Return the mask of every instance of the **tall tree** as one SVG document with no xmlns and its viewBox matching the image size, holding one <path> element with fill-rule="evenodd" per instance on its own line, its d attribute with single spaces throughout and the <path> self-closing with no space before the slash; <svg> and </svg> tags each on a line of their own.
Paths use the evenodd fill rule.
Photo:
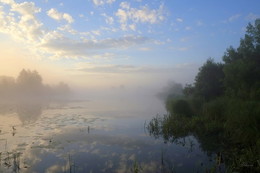
<svg viewBox="0 0 260 173">
<path fill-rule="evenodd" d="M 43 89 L 42 78 L 38 73 L 37 71 L 23 70 L 25 69 L 23 69 L 18 76 L 16 81 L 18 90 L 20 90 L 17 92 L 21 95 L 32 96 L 38 96 L 44 94 L 42 93 Z"/>
<path fill-rule="evenodd" d="M 225 84 L 226 92 L 229 96 L 236 97 L 244 99 L 255 99 L 260 97 L 260 83 L 259 79 L 260 73 L 260 19 L 255 21 L 255 25 L 250 24 L 247 26 L 247 30 L 244 38 L 240 40 L 240 45 L 236 50 L 232 47 L 228 48 L 224 56 L 223 55 L 223 60 L 225 63 L 223 71 L 225 75 L 224 84 Z"/>
<path fill-rule="evenodd" d="M 202 67 L 200 67 L 199 71 L 195 79 L 195 84 L 194 82 L 195 90 L 194 92 L 195 96 L 200 97 L 206 100 L 210 100 L 223 94 L 224 88 L 223 84 L 224 74 L 222 68 L 223 70 L 223 64 L 219 63 L 215 63 L 213 59 L 210 58 L 204 63 Z"/>
</svg>

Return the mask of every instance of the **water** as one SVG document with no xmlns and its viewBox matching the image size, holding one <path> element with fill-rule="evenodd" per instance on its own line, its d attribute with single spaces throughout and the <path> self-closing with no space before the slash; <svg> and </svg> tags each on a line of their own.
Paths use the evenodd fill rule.
<svg viewBox="0 0 260 173">
<path fill-rule="evenodd" d="M 100 172 L 172 172 L 204 172 L 209 169 L 214 165 L 213 157 L 210 157 L 200 149 L 199 144 L 194 137 L 190 136 L 185 138 L 185 142 L 178 144 L 166 143 L 161 139 L 155 139 L 148 134 L 145 127 L 146 123 L 159 112 L 160 114 L 164 110 L 153 105 L 149 105 L 143 109 L 137 108 L 129 105 L 128 109 L 120 107 L 116 103 L 106 102 L 84 101 L 86 102 L 75 102 L 63 104 L 42 104 L 38 103 L 11 105 L 2 105 L 0 108 L 0 172 L 67 172 L 71 173 Z"/>
</svg>

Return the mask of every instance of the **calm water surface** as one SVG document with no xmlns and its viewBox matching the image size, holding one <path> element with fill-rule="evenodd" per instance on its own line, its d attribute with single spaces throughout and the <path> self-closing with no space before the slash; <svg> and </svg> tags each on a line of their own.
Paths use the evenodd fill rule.
<svg viewBox="0 0 260 173">
<path fill-rule="evenodd" d="M 145 124 L 151 120 L 157 113 L 163 113 L 152 105 L 148 106 L 143 109 L 138 108 L 133 108 L 129 105 L 128 109 L 122 108 L 115 106 L 87 101 L 89 102 L 76 102 L 64 104 L 51 104 L 45 105 L 35 103 L 31 104 L 1 105 L 0 110 L 0 172 L 55 172 L 75 172 L 79 173 L 92 172 L 134 172 L 135 169 L 141 172 L 204 172 L 214 165 L 214 160 L 201 151 L 198 142 L 191 136 L 185 138 L 185 143 L 176 144 L 166 143 L 161 139 L 153 139 L 145 129 Z"/>
</svg>

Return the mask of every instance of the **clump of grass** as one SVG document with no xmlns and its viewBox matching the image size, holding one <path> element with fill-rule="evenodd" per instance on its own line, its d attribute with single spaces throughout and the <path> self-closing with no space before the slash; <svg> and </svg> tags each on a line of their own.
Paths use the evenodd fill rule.
<svg viewBox="0 0 260 173">
<path fill-rule="evenodd" d="M 141 166 L 140 166 L 136 160 L 135 159 L 133 166 L 131 170 L 133 173 L 140 173 L 142 170 Z"/>
</svg>

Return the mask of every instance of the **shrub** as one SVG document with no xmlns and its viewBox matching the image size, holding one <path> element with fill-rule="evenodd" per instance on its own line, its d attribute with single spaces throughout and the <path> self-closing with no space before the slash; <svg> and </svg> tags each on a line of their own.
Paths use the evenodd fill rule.
<svg viewBox="0 0 260 173">
<path fill-rule="evenodd" d="M 172 107 L 173 115 L 180 116 L 191 117 L 193 114 L 190 104 L 185 100 L 181 99 L 180 100 L 176 100 L 173 104 Z"/>
</svg>

